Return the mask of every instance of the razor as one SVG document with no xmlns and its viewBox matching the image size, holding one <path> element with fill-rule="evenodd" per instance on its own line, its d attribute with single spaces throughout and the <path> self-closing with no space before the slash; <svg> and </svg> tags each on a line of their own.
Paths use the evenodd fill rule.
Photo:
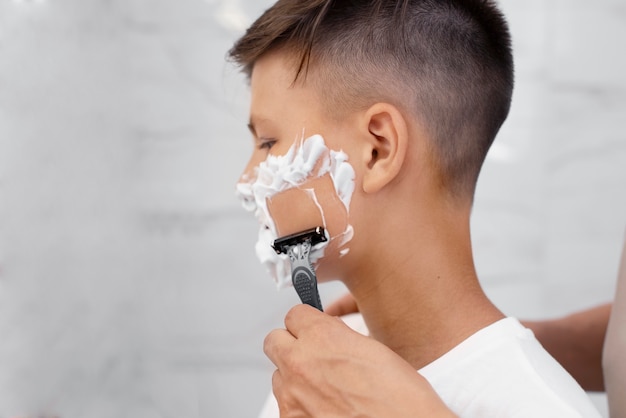
<svg viewBox="0 0 626 418">
<path fill-rule="evenodd" d="M 310 260 L 310 252 L 312 247 L 322 242 L 327 241 L 324 228 L 320 226 L 314 228 L 279 238 L 274 241 L 273 247 L 277 254 L 287 254 L 290 260 L 292 281 L 294 287 L 302 302 L 323 311 L 322 305 L 320 300 L 315 272 Z"/>
</svg>

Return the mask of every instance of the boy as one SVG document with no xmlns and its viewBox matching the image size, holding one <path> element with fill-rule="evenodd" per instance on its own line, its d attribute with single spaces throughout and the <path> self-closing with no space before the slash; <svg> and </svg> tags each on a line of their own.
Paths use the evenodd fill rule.
<svg viewBox="0 0 626 418">
<path fill-rule="evenodd" d="M 477 177 L 486 154 L 509 109 L 513 84 L 513 65 L 507 23 L 491 1 L 457 0 L 350 1 L 346 0 L 280 0 L 264 13 L 229 52 L 251 79 L 250 127 L 256 145 L 238 188 L 248 208 L 256 213 L 261 225 L 256 252 L 280 285 L 290 282 L 287 258 L 276 255 L 270 245 L 276 238 L 317 226 L 325 227 L 328 241 L 310 251 L 320 281 L 340 279 L 354 296 L 371 337 L 393 350 L 425 377 L 453 412 L 465 417 L 548 416 L 598 416 L 583 391 L 514 318 L 506 318 L 483 294 L 474 268 L 470 238 L 469 219 Z M 310 416 L 322 415 L 321 409 L 308 411 Z"/>
</svg>

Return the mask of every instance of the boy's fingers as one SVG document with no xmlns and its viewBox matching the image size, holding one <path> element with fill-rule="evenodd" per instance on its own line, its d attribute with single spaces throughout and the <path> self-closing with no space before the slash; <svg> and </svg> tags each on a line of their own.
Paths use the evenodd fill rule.
<svg viewBox="0 0 626 418">
<path fill-rule="evenodd" d="M 275 329 L 267 335 L 264 341 L 263 350 L 265 354 L 277 368 L 280 368 L 280 364 L 285 354 L 289 351 L 291 346 L 295 341 L 294 336 L 284 329 Z"/>
<path fill-rule="evenodd" d="M 275 394 L 281 392 L 282 388 L 282 382 L 283 380 L 281 375 L 279 369 L 276 369 L 273 374 L 272 377 L 272 389 Z"/>
<path fill-rule="evenodd" d="M 328 315 L 333 316 L 342 316 L 354 313 L 358 313 L 359 309 L 353 296 L 349 293 L 347 293 L 327 307 L 325 311 Z"/>
<path fill-rule="evenodd" d="M 331 321 L 334 323 L 337 319 L 329 316 L 310 306 L 305 304 L 300 304 L 291 309 L 287 314 L 285 318 L 285 325 L 286 329 L 276 329 L 270 332 L 266 337 L 264 341 L 263 350 L 266 356 L 280 369 L 293 352 L 295 343 L 299 336 L 306 328 L 324 326 L 320 321 Z"/>
<path fill-rule="evenodd" d="M 305 329 L 312 326 L 316 322 L 322 320 L 330 319 L 329 316 L 306 304 L 299 304 L 289 310 L 285 317 L 284 323 L 286 328 L 295 338 L 299 338 L 300 333 Z"/>
</svg>

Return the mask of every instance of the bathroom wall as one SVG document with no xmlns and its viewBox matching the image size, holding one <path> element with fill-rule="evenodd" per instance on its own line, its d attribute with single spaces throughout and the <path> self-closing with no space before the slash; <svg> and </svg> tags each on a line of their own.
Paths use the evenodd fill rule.
<svg viewBox="0 0 626 418">
<path fill-rule="evenodd" d="M 253 256 L 256 224 L 239 206 L 232 190 L 251 145 L 247 127 L 247 89 L 243 77 L 223 59 L 231 43 L 270 2 L 265 0 L 0 0 L 0 417 L 110 418 L 195 417 L 236 418 L 254 416 L 270 389 L 271 365 L 260 351 L 265 333 L 281 324 L 282 316 L 298 299 L 292 291 L 277 292 Z M 492 151 L 481 175 L 473 216 L 474 245 L 479 273 L 487 292 L 505 313 L 525 318 L 556 316 L 611 299 L 626 222 L 626 136 L 621 122 L 626 111 L 626 6 L 619 0 L 508 0 L 500 2 L 510 21 L 514 39 L 517 84 L 511 114 Z M 331 300 L 343 291 L 340 285 L 323 285 L 322 298 Z M 595 396 L 597 404 L 604 409 L 603 396 Z"/>
</svg>

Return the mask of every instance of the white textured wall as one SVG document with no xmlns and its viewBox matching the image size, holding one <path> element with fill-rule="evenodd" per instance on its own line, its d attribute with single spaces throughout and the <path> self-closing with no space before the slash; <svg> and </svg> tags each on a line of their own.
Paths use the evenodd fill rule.
<svg viewBox="0 0 626 418">
<path fill-rule="evenodd" d="M 233 185 L 250 149 L 246 110 L 247 90 L 240 75 L 223 60 L 232 41 L 269 2 L 264 0 L 0 0 L 0 417 L 55 415 L 65 418 L 253 417 L 269 389 L 272 368 L 261 352 L 262 339 L 297 299 L 293 292 L 277 293 L 253 257 L 256 226 L 233 197 Z M 475 250 L 479 271 L 487 291 L 505 312 L 526 318 L 556 315 L 610 299 L 626 217 L 626 58 L 626 7 L 621 0 L 505 0 L 502 4 L 511 21 L 517 62 L 517 84 L 512 113 L 482 174 L 474 212 Z M 341 286 L 326 285 L 320 290 L 328 301 L 341 291 Z"/>
</svg>

